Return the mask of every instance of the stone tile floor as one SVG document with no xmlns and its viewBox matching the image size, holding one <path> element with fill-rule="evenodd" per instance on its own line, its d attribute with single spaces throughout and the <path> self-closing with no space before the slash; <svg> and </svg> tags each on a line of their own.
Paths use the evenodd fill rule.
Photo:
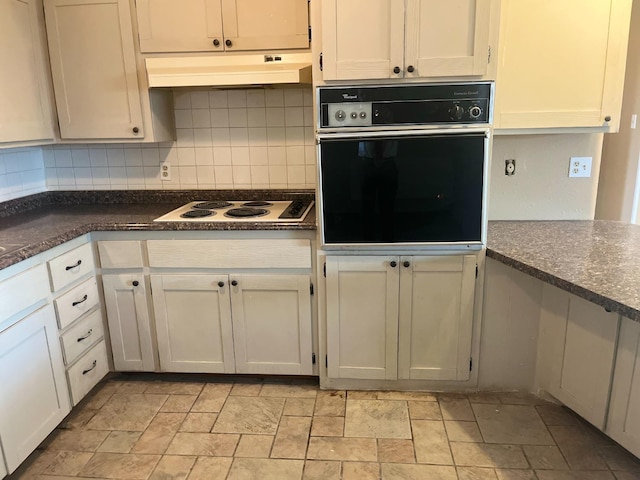
<svg viewBox="0 0 640 480">
<path fill-rule="evenodd" d="M 370 480 L 640 480 L 640 461 L 563 407 L 523 394 L 440 394 L 405 392 L 321 391 L 311 380 L 289 383 L 221 377 L 119 375 L 100 384 L 21 467 L 9 479 L 69 480 L 77 478 L 227 480 Z"/>
</svg>

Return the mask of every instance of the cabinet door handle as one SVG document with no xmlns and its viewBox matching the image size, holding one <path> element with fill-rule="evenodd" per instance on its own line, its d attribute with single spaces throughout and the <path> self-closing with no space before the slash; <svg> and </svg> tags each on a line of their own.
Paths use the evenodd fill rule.
<svg viewBox="0 0 640 480">
<path fill-rule="evenodd" d="M 87 339 L 88 338 L 92 335 L 93 329 L 91 329 L 83 336 L 78 338 L 77 341 L 78 342 L 82 342 L 82 341 Z"/>
<path fill-rule="evenodd" d="M 224 287 L 224 283 L 223 281 L 219 281 L 218 284 L 218 285 L 220 288 Z"/>
<path fill-rule="evenodd" d="M 407 268 L 411 266 L 409 265 L 411 265 L 409 261 L 404 261 L 403 266 Z"/>
<path fill-rule="evenodd" d="M 132 284 L 135 287 L 139 286 L 139 281 L 135 280 L 137 281 L 133 281 Z"/>
<path fill-rule="evenodd" d="M 238 284 L 239 283 L 235 280 L 232 280 L 231 283 L 232 286 L 237 286 Z"/>
<path fill-rule="evenodd" d="M 395 268 L 397 266 L 397 262 L 395 261 L 391 261 L 389 265 L 393 268 Z"/>
<path fill-rule="evenodd" d="M 604 118 L 605 122 L 610 122 L 612 118 L 611 116 L 605 116 Z"/>
<path fill-rule="evenodd" d="M 409 73 L 413 73 L 414 71 L 415 70 L 413 65 L 409 65 L 407 68 L 407 70 Z"/>
<path fill-rule="evenodd" d="M 97 365 L 97 360 L 94 360 L 91 367 L 87 369 L 82 372 L 82 375 L 85 375 L 95 369 Z"/>
<path fill-rule="evenodd" d="M 74 307 L 88 300 L 88 296 L 89 295 L 85 294 L 82 299 L 78 301 L 74 301 L 72 304 L 73 308 Z"/>
<path fill-rule="evenodd" d="M 78 260 L 76 264 L 69 266 L 65 267 L 65 270 L 68 271 L 72 269 L 76 268 L 81 265 L 82 261 L 83 260 Z"/>
<path fill-rule="evenodd" d="M 393 70 L 393 71 L 395 74 L 399 74 L 401 71 L 401 70 L 399 66 L 395 66 Z"/>
<path fill-rule="evenodd" d="M 228 38 L 225 42 L 225 45 L 228 47 L 232 47 L 233 44 L 231 40 L 229 39 Z"/>
<path fill-rule="evenodd" d="M 219 47 L 220 43 L 220 42 L 217 38 L 213 40 L 213 44 L 215 47 Z"/>
</svg>

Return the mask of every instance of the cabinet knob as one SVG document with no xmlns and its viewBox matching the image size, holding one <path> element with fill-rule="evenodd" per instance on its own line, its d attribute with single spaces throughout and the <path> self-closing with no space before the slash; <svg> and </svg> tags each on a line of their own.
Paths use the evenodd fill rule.
<svg viewBox="0 0 640 480">
<path fill-rule="evenodd" d="M 213 40 L 213 44 L 215 47 L 219 47 L 220 46 L 220 42 L 217 38 Z"/>
<path fill-rule="evenodd" d="M 403 264 L 403 266 L 407 268 L 411 266 L 409 265 L 411 265 L 409 261 L 404 261 Z"/>
<path fill-rule="evenodd" d="M 218 284 L 218 285 L 220 288 L 224 287 L 224 283 L 223 281 L 219 281 Z"/>
<path fill-rule="evenodd" d="M 612 118 L 611 116 L 605 116 L 604 120 L 606 121 L 604 122 L 610 122 Z"/>
<path fill-rule="evenodd" d="M 139 281 L 134 281 L 133 280 L 132 285 L 135 287 L 139 286 Z"/>
<path fill-rule="evenodd" d="M 414 71 L 415 70 L 413 65 L 409 65 L 407 68 L 407 70 L 409 73 L 413 73 Z"/>
<path fill-rule="evenodd" d="M 389 265 L 393 268 L 395 268 L 397 266 L 397 262 L 395 261 L 391 261 Z"/>
<path fill-rule="evenodd" d="M 229 39 L 228 38 L 225 42 L 225 45 L 228 47 L 232 47 L 233 44 L 231 40 Z"/>
<path fill-rule="evenodd" d="M 399 66 L 395 66 L 397 67 L 394 67 L 393 71 L 395 74 L 399 74 L 401 71 L 401 70 Z"/>
<path fill-rule="evenodd" d="M 238 284 L 239 283 L 235 280 L 232 280 L 231 283 L 232 286 L 237 286 Z"/>
<path fill-rule="evenodd" d="M 133 127 L 132 131 L 133 131 L 134 134 L 138 134 L 139 132 L 139 128 L 137 127 Z"/>
</svg>

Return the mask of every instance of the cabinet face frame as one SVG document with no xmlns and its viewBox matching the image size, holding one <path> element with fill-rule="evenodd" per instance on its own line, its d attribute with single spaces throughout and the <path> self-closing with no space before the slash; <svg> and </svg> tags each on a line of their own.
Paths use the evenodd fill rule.
<svg viewBox="0 0 640 480">
<path fill-rule="evenodd" d="M 45 11 L 51 64 L 61 137 L 63 139 L 127 139 L 144 137 L 141 104 L 129 0 L 45 0 Z M 110 24 L 102 11 L 100 21 L 105 38 L 95 39 L 96 45 L 88 44 L 87 39 L 92 37 L 78 28 L 68 28 L 70 22 L 74 27 L 95 28 L 91 19 L 95 14 L 90 10 L 111 8 L 115 24 Z M 104 119 L 101 111 L 108 104 L 114 103 L 100 97 L 101 92 L 117 93 L 124 107 L 116 113 L 111 112 L 116 118 L 108 121 Z M 92 86 L 84 76 L 89 69 L 98 72 L 105 70 L 102 59 L 110 58 L 111 68 L 108 76 L 105 71 L 96 79 L 101 83 Z M 82 18 L 90 12 L 92 17 Z"/>
</svg>

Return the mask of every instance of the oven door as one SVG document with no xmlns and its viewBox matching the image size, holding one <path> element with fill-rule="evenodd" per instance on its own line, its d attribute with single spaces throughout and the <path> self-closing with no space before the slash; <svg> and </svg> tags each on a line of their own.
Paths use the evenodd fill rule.
<svg viewBox="0 0 640 480">
<path fill-rule="evenodd" d="M 324 248 L 408 246 L 426 246 L 437 248 L 481 249 L 486 239 L 486 186 L 489 130 L 440 130 L 333 134 L 319 135 L 319 193 L 321 238 Z"/>
</svg>

